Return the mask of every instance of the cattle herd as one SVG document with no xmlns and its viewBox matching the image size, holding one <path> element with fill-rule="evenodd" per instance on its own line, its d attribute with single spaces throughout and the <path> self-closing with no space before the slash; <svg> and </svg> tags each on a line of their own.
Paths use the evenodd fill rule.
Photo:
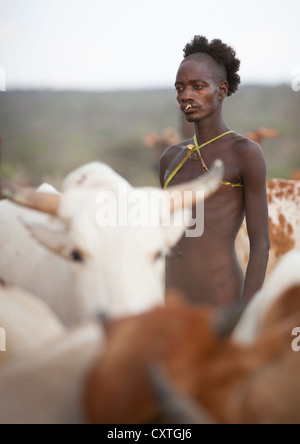
<svg viewBox="0 0 300 444">
<path fill-rule="evenodd" d="M 151 188 L 135 188 L 107 166 L 99 163 L 85 165 L 72 173 L 64 180 L 61 194 L 45 183 L 37 190 L 18 187 L 2 178 L 0 180 L 0 248 L 0 424 L 300 424 L 298 366 L 300 362 L 300 338 L 300 291 L 299 210 L 300 182 L 276 179 L 267 182 L 269 205 L 271 246 L 270 262 L 264 286 L 245 307 L 241 302 L 222 308 L 190 305 L 177 293 L 164 291 L 164 257 L 184 234 L 187 225 L 172 223 L 179 214 L 189 214 L 192 205 L 216 191 L 223 176 L 223 164 L 218 160 L 206 177 L 167 191 Z M 123 207 L 124 191 L 130 203 L 138 198 L 151 204 L 151 223 L 147 226 L 130 224 L 116 225 L 101 223 L 105 214 L 103 204 L 109 194 L 117 208 Z M 236 242 L 237 253 L 244 271 L 248 260 L 249 248 L 245 224 L 241 229 Z M 127 206 L 127 211 L 132 214 L 134 208 Z M 184 193 L 188 188 L 191 192 L 188 198 Z"/>
</svg>

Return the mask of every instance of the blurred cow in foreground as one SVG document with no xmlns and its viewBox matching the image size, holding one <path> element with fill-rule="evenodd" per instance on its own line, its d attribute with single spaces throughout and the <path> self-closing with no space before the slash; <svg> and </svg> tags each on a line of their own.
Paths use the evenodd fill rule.
<svg viewBox="0 0 300 444">
<path fill-rule="evenodd" d="M 24 291 L 16 288 L 0 286 L 0 326 L 6 331 L 6 352 L 0 352 L 0 424 L 80 424 L 85 422 L 82 412 L 81 403 L 82 392 L 88 372 L 94 361 L 99 354 L 104 340 L 101 325 L 92 322 L 84 323 L 78 327 L 70 330 L 65 327 L 49 307 L 39 299 Z"/>
<path fill-rule="evenodd" d="M 292 332 L 300 323 L 300 252 L 286 257 L 280 268 L 275 271 L 269 287 L 269 296 L 265 299 L 265 293 L 257 294 L 248 314 L 248 307 L 237 327 L 239 334 L 230 335 L 239 311 L 218 311 L 212 308 L 195 308 L 177 300 L 170 300 L 165 308 L 158 308 L 140 316 L 117 321 L 108 326 L 107 343 L 102 355 L 94 366 L 89 378 L 84 398 L 85 410 L 90 423 L 157 423 L 164 405 L 170 405 L 167 398 L 176 399 L 177 406 L 182 401 L 183 409 L 189 399 L 201 408 L 199 423 L 204 421 L 228 424 L 300 423 L 299 399 L 300 395 L 299 371 L 300 355 L 292 350 Z M 241 336 L 255 325 L 255 335 L 248 344 L 242 343 Z M 282 282 L 280 287 L 273 286 L 277 282 Z M 159 368 L 163 376 L 159 382 Z M 192 422 L 196 421 L 193 410 Z M 156 370 L 153 377 L 153 365 Z"/>
<path fill-rule="evenodd" d="M 167 424 L 218 423 L 224 424 L 300 423 L 299 400 L 300 393 L 299 374 L 300 352 L 293 351 L 292 344 L 297 339 L 292 335 L 300 321 L 300 252 L 294 251 L 286 256 L 273 273 L 264 289 L 256 295 L 244 312 L 242 306 L 221 309 L 190 306 L 175 295 L 168 295 L 165 307 L 154 308 L 146 313 L 105 323 L 89 322 L 68 331 L 49 308 L 32 296 L 8 287 L 0 289 L 1 316 L 0 323 L 4 322 L 8 340 L 8 354 L 0 354 L 0 424 L 111 424 L 138 423 Z"/>
<path fill-rule="evenodd" d="M 185 209 L 189 213 L 192 205 L 218 190 L 223 174 L 222 161 L 216 161 L 214 169 L 210 175 L 165 191 L 155 188 L 134 188 L 124 179 L 107 166 L 99 163 L 88 164 L 68 176 L 64 184 L 62 195 L 42 189 L 38 192 L 17 187 L 0 178 L 0 195 L 9 199 L 0 203 L 0 278 L 8 285 L 15 285 L 37 295 L 53 309 L 66 326 L 72 326 L 101 312 L 113 317 L 139 313 L 164 303 L 164 286 L 165 256 L 170 248 L 177 243 L 187 228 L 190 218 L 182 216 Z M 182 215 L 179 225 L 177 215 Z M 145 222 L 140 219 L 144 216 L 148 217 Z"/>
</svg>

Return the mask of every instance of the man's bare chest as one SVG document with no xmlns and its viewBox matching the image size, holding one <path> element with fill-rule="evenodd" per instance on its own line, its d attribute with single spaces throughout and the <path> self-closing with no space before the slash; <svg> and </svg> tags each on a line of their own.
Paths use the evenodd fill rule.
<svg viewBox="0 0 300 444">
<path fill-rule="evenodd" d="M 225 169 L 224 178 L 226 182 L 235 184 L 242 182 L 242 179 L 238 160 L 234 154 L 230 149 L 223 147 L 222 149 L 212 148 L 201 151 L 201 161 L 199 158 L 196 160 L 191 158 L 187 158 L 187 151 L 183 149 L 176 153 L 170 161 L 165 173 L 164 180 L 166 182 L 170 176 L 174 174 L 172 181 L 172 185 L 183 183 L 204 175 L 216 159 L 220 159 L 223 161 Z M 177 172 L 178 165 L 180 167 Z"/>
</svg>

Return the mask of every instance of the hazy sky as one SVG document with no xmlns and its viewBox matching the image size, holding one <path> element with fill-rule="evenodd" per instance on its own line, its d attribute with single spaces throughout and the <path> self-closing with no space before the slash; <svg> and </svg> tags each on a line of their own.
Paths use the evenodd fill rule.
<svg viewBox="0 0 300 444">
<path fill-rule="evenodd" d="M 274 83 L 292 81 L 293 71 L 300 69 L 300 0 L 294 0 L 146 0 L 0 0 L 0 74 L 6 73 L 7 88 L 22 87 L 45 88 L 108 89 L 173 87 L 177 68 L 182 59 L 184 46 L 196 34 L 206 35 L 208 39 L 219 38 L 234 47 L 241 62 L 241 75 L 243 83 L 255 82 Z"/>
</svg>

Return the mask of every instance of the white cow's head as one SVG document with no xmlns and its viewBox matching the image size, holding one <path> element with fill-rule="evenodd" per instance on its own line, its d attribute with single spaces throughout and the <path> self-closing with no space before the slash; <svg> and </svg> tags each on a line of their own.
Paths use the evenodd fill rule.
<svg viewBox="0 0 300 444">
<path fill-rule="evenodd" d="M 74 283 L 74 304 L 78 311 L 78 319 L 83 319 L 91 316 L 98 312 L 103 312 L 112 317 L 139 313 L 164 302 L 164 283 L 165 257 L 170 248 L 175 245 L 184 234 L 188 220 L 182 217 L 183 211 L 190 210 L 196 199 L 202 200 L 217 190 L 223 175 L 223 164 L 218 160 L 211 172 L 202 178 L 184 185 L 172 187 L 166 192 L 156 188 L 134 188 L 126 181 L 107 166 L 100 163 L 89 164 L 77 170 L 66 179 L 61 195 L 38 193 L 31 190 L 14 187 L 2 179 L 0 183 L 1 194 L 19 204 L 48 213 L 51 217 L 44 223 L 36 223 L 27 218 L 23 222 L 34 238 L 47 249 L 68 261 L 72 271 Z M 181 223 L 173 222 L 179 214 Z"/>
</svg>

